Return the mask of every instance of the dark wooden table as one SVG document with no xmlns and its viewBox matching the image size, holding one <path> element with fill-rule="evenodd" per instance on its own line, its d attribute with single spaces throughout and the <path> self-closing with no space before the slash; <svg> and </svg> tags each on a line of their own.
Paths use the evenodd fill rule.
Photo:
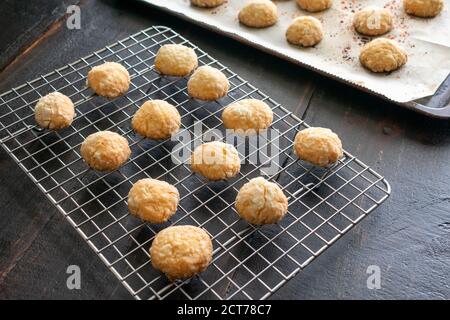
<svg viewBox="0 0 450 320">
<path fill-rule="evenodd" d="M 450 127 L 448 121 L 432 120 L 390 104 L 364 93 L 180 20 L 150 7 L 131 1 L 57 0 L 39 1 L 17 0 L 5 0 L 0 3 L 0 91 L 2 92 L 63 65 L 130 34 L 153 25 L 167 25 L 192 41 L 313 125 L 329 127 L 341 135 L 347 149 L 386 176 L 391 183 L 394 192 L 388 201 L 274 295 L 274 299 L 371 299 L 414 298 L 439 299 L 450 298 Z M 57 211 L 3 150 L 0 157 L 0 299 L 60 299 L 130 299 L 129 294 Z M 82 271 L 82 290 L 68 290 L 66 286 L 66 269 L 68 265 L 79 265 Z M 81 8 L 81 30 L 69 30 L 65 24 L 67 6 L 76 2 Z M 366 283 L 367 277 L 366 270 L 369 265 L 378 265 L 381 270 L 381 290 L 368 290 Z"/>
</svg>

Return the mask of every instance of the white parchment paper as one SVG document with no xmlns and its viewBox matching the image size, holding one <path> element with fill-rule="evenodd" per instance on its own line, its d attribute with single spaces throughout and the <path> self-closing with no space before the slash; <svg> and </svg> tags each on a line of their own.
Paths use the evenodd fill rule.
<svg viewBox="0 0 450 320">
<path fill-rule="evenodd" d="M 400 103 L 432 95 L 450 72 L 450 2 L 446 0 L 443 12 L 433 19 L 414 18 L 404 13 L 401 0 L 335 0 L 331 9 L 319 13 L 311 14 L 301 10 L 294 0 L 283 0 L 275 1 L 278 7 L 279 19 L 278 23 L 270 28 L 260 29 L 250 29 L 238 23 L 237 13 L 247 0 L 230 0 L 225 4 L 215 9 L 202 9 L 191 6 L 189 0 L 143 0 L 149 3 L 226 33 L 233 37 L 255 45 L 283 57 L 288 58 L 381 95 Z M 373 74 L 361 66 L 358 59 L 360 49 L 371 38 L 358 35 L 352 28 L 353 14 L 369 4 L 387 8 L 393 12 L 395 19 L 394 29 L 385 36 L 395 40 L 408 51 L 408 62 L 403 68 L 390 74 Z M 301 48 L 288 44 L 285 39 L 285 32 L 292 19 L 307 14 L 312 15 L 322 21 L 325 33 L 323 41 L 313 48 Z"/>
</svg>

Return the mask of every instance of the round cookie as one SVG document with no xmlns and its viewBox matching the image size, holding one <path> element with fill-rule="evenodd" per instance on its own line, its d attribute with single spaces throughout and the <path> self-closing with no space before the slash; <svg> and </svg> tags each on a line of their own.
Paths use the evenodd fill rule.
<svg viewBox="0 0 450 320">
<path fill-rule="evenodd" d="M 296 0 L 301 9 L 311 12 L 316 12 L 325 10 L 331 7 L 333 2 L 333 0 Z"/>
<path fill-rule="evenodd" d="M 442 10 L 444 6 L 444 0 L 403 0 L 403 4 L 405 12 L 411 15 L 417 16 L 418 17 L 429 18 L 437 16 Z"/>
<path fill-rule="evenodd" d="M 311 127 L 298 132 L 294 141 L 294 152 L 300 159 L 311 163 L 318 166 L 325 167 L 336 162 L 343 157 L 342 143 L 338 136 L 333 132 L 330 129 L 317 127 Z"/>
<path fill-rule="evenodd" d="M 388 32 L 392 29 L 393 25 L 393 17 L 392 13 L 388 10 L 383 8 L 379 8 L 374 6 L 369 6 L 364 8 L 360 11 L 355 14 L 353 21 L 353 25 L 355 29 L 358 33 L 370 36 L 376 36 L 384 34 Z"/>
<path fill-rule="evenodd" d="M 217 141 L 205 143 L 195 148 L 195 149 L 191 156 L 191 167 L 193 171 L 200 174 L 210 180 L 214 181 L 228 179 L 237 175 L 240 171 L 240 160 L 238 152 L 233 145 Z"/>
<path fill-rule="evenodd" d="M 213 8 L 222 5 L 227 0 L 190 0 L 191 4 L 198 7 L 207 8 Z"/>
<path fill-rule="evenodd" d="M 288 200 L 281 189 L 277 184 L 268 181 L 261 177 L 251 179 L 251 180 L 242 186 L 238 193 L 236 200 L 236 209 L 240 217 L 248 221 L 253 224 L 259 225 L 266 224 L 273 224 L 278 222 L 284 217 L 288 210 Z"/>
<path fill-rule="evenodd" d="M 407 61 L 407 52 L 392 40 L 385 38 L 378 38 L 371 41 L 365 45 L 361 50 L 359 58 L 362 65 L 373 72 L 389 72 L 401 68 Z"/>
<path fill-rule="evenodd" d="M 194 226 L 185 225 L 183 226 L 172 226 L 164 229 L 155 236 L 150 249 L 151 261 L 154 268 L 163 272 L 172 281 L 178 279 L 184 279 L 189 278 L 205 270 L 212 260 L 212 250 L 213 248 L 211 239 L 207 233 L 202 229 Z"/>
<path fill-rule="evenodd" d="M 155 69 L 160 73 L 164 75 L 172 76 L 176 76 L 183 77 L 191 73 L 198 65 L 198 61 L 196 53 L 193 49 L 179 44 L 168 44 L 161 47 L 158 51 L 156 55 L 155 62 Z"/>
<path fill-rule="evenodd" d="M 176 187 L 164 181 L 147 178 L 137 181 L 131 188 L 128 195 L 128 206 L 130 213 L 140 218 L 145 221 L 152 223 L 162 223 L 168 220 L 176 212 L 179 200 L 179 193 Z"/>
<path fill-rule="evenodd" d="M 222 119 L 226 128 L 236 130 L 245 133 L 251 133 L 266 129 L 270 126 L 273 120 L 273 112 L 269 106 L 263 101 L 255 99 L 244 99 L 230 104 L 224 108 L 222 115 Z"/>
<path fill-rule="evenodd" d="M 112 171 L 118 168 L 130 157 L 131 153 L 127 140 L 119 134 L 109 131 L 99 131 L 88 136 L 81 145 L 81 154 L 86 163 L 92 168 L 99 171 Z"/>
<path fill-rule="evenodd" d="M 146 138 L 157 140 L 166 139 L 170 138 L 175 133 L 179 130 L 181 123 L 181 118 L 179 113 L 175 107 L 167 102 L 162 100 L 151 100 L 144 103 L 134 115 L 132 119 L 132 127 L 135 132 Z"/>
<path fill-rule="evenodd" d="M 40 98 L 35 107 L 35 120 L 39 127 L 47 129 L 56 130 L 64 128 L 70 126 L 72 122 L 75 115 L 74 105 L 70 98 L 65 95 L 58 92 L 52 92 Z"/>
<path fill-rule="evenodd" d="M 219 70 L 215 68 L 208 66 L 202 66 L 197 69 L 190 78 L 188 82 L 188 92 L 190 96 L 197 99 L 210 101 L 219 99 L 227 95 L 229 88 L 229 84 L 228 80 L 224 74 Z"/>
<path fill-rule="evenodd" d="M 241 23 L 249 27 L 257 28 L 261 28 L 268 27 L 273 25 L 277 22 L 278 18 L 277 7 L 272 1 L 268 0 L 251 0 L 241 9 L 238 15 L 238 18 Z"/>
<path fill-rule="evenodd" d="M 314 46 L 322 40 L 323 36 L 323 30 L 321 22 L 317 19 L 313 17 L 309 16 L 301 16 L 303 17 L 296 18 L 288 28 L 286 32 L 286 38 L 289 43 L 306 47 Z"/>
<path fill-rule="evenodd" d="M 114 62 L 108 62 L 94 67 L 88 72 L 88 76 L 87 83 L 88 87 L 92 88 L 96 94 L 109 98 L 114 98 L 124 94 L 128 91 L 130 83 L 130 76 L 128 72 L 125 67 L 118 63 Z"/>
</svg>

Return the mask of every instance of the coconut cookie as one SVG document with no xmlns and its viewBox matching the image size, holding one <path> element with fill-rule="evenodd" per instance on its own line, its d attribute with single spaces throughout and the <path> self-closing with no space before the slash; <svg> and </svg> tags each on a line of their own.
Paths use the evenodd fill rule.
<svg viewBox="0 0 450 320">
<path fill-rule="evenodd" d="M 191 73 L 198 65 L 198 60 L 195 51 L 191 48 L 178 44 L 168 44 L 161 47 L 158 51 L 155 60 L 155 69 L 160 73 L 164 75 L 184 77 Z"/>
<path fill-rule="evenodd" d="M 163 272 L 172 281 L 178 279 L 184 279 L 189 278 L 205 270 L 212 260 L 212 252 L 213 248 L 211 238 L 203 229 L 193 226 L 184 225 L 186 226 L 172 226 L 162 230 L 155 236 L 150 249 L 151 261 L 154 268 Z"/>
<path fill-rule="evenodd" d="M 277 7 L 272 1 L 268 0 L 251 0 L 241 9 L 238 15 L 238 18 L 241 23 L 249 27 L 257 28 L 261 28 L 268 27 L 273 25 L 277 22 L 278 18 Z"/>
<path fill-rule="evenodd" d="M 224 143 L 222 142 L 215 141 L 211 142 L 205 143 L 195 148 L 195 149 L 191 156 L 191 167 L 193 171 L 200 174 L 206 178 L 214 181 L 228 179 L 237 175 L 240 171 L 240 160 L 238 152 L 233 145 Z"/>
<path fill-rule="evenodd" d="M 90 135 L 85 139 L 81 146 L 81 154 L 86 163 L 93 169 L 101 171 L 112 171 L 118 168 L 130 157 L 131 153 L 127 139 L 126 139 L 118 134 L 110 131 L 101 131 Z"/>
<path fill-rule="evenodd" d="M 289 43 L 296 45 L 307 47 L 314 46 L 322 40 L 323 36 L 323 30 L 321 22 L 317 19 L 313 17 L 309 16 L 301 16 L 303 17 L 296 18 L 288 28 L 286 32 L 286 38 Z"/>
<path fill-rule="evenodd" d="M 263 101 L 255 99 L 243 99 L 227 106 L 222 113 L 222 119 L 226 128 L 244 132 L 245 133 L 251 133 L 266 129 L 270 126 L 273 120 L 273 112 L 269 106 Z"/>
<path fill-rule="evenodd" d="M 202 100 L 206 100 L 210 101 L 219 99 L 227 95 L 229 88 L 229 84 L 228 80 L 224 74 L 219 70 L 215 68 L 208 66 L 202 66 L 197 69 L 190 78 L 188 82 L 188 92 L 191 97 Z"/>
<path fill-rule="evenodd" d="M 405 12 L 411 15 L 417 16 L 418 17 L 429 18 L 437 16 L 442 10 L 444 6 L 444 0 L 403 0 L 403 4 Z"/>
<path fill-rule="evenodd" d="M 392 40 L 384 38 L 378 38 L 366 44 L 361 50 L 359 58 L 360 61 L 363 66 L 374 72 L 389 72 L 401 68 L 407 61 L 407 52 Z"/>
<path fill-rule="evenodd" d="M 392 29 L 393 25 L 393 15 L 389 10 L 380 8 L 374 6 L 370 6 L 364 8 L 358 12 L 354 15 L 353 24 L 355 30 L 359 33 L 370 36 L 376 36 L 384 34 L 388 32 Z"/>
<path fill-rule="evenodd" d="M 39 127 L 47 129 L 56 130 L 64 128 L 70 126 L 72 122 L 75 115 L 74 105 L 70 98 L 65 95 L 58 92 L 54 92 L 46 95 L 40 98 L 36 105 L 35 110 L 35 120 Z"/>
<path fill-rule="evenodd" d="M 296 0 L 300 8 L 307 11 L 312 12 L 316 12 L 325 10 L 331 7 L 332 6 L 333 0 Z"/>
<path fill-rule="evenodd" d="M 198 7 L 207 8 L 213 8 L 222 5 L 227 0 L 190 0 L 191 4 Z"/>
<path fill-rule="evenodd" d="M 333 132 L 330 129 L 317 127 L 311 127 L 298 132 L 294 141 L 294 152 L 300 159 L 311 163 L 318 166 L 325 167 L 336 162 L 343 157 L 342 143 L 338 136 Z"/>
<path fill-rule="evenodd" d="M 88 87 L 92 88 L 96 94 L 109 98 L 114 98 L 124 94 L 128 91 L 130 83 L 130 76 L 128 72 L 125 67 L 118 63 L 112 62 L 107 62 L 101 65 L 93 67 L 89 72 L 87 82 Z"/>
<path fill-rule="evenodd" d="M 238 193 L 236 200 L 236 210 L 241 217 L 253 224 L 259 225 L 266 224 L 274 224 L 281 220 L 287 212 L 288 208 L 288 200 L 281 189 L 277 184 L 268 181 L 261 177 L 259 177 L 250 180 L 250 181 L 242 186 Z"/>
<path fill-rule="evenodd" d="M 181 123 L 181 118 L 179 113 L 175 107 L 167 102 L 162 100 L 152 100 L 144 103 L 135 114 L 132 119 L 132 127 L 135 132 L 146 138 L 157 140 L 168 139 L 179 130 Z"/>
<path fill-rule="evenodd" d="M 179 200 L 179 193 L 176 187 L 164 181 L 147 178 L 137 181 L 131 188 L 128 195 L 128 206 L 130 213 L 140 218 L 145 221 L 152 223 L 161 223 L 167 221 L 176 212 Z"/>
</svg>

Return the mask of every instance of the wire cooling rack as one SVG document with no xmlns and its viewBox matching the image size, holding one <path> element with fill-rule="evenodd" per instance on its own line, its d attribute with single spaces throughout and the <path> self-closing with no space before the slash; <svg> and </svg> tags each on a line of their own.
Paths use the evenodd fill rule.
<svg viewBox="0 0 450 320">
<path fill-rule="evenodd" d="M 319 169 L 297 160 L 292 153 L 293 139 L 297 131 L 307 127 L 305 123 L 266 95 L 171 29 L 158 26 L 144 30 L 81 59 L 0 95 L 0 137 L 1 145 L 67 219 L 107 266 L 136 299 L 208 299 L 266 299 L 387 198 L 390 193 L 389 184 L 382 176 L 348 153 L 335 165 L 326 169 Z M 258 141 L 257 150 L 252 139 L 236 142 L 244 161 L 240 175 L 228 181 L 209 183 L 191 172 L 187 163 L 171 161 L 173 153 L 192 150 L 194 145 L 224 132 L 220 115 L 222 108 L 231 102 L 250 97 L 263 100 L 275 111 L 272 135 Z M 159 272 L 152 268 L 148 251 L 156 232 L 172 224 L 189 224 L 203 227 L 212 236 L 214 249 L 213 261 L 207 270 L 193 279 L 171 283 Z M 210 65 L 223 71 L 231 82 L 229 95 L 219 101 L 204 103 L 188 98 L 186 87 L 187 79 L 161 77 L 153 69 L 154 58 L 159 46 L 170 43 L 182 43 L 195 49 L 201 65 Z M 262 170 L 270 174 L 267 178 L 278 182 L 289 199 L 289 213 L 276 225 L 257 227 L 240 220 L 234 209 L 234 200 L 240 187 L 252 178 L 261 175 Z M 133 183 L 144 177 L 161 179 L 175 185 L 180 193 L 179 209 L 169 222 L 159 225 L 145 223 L 129 215 L 126 202 L 128 192 Z M 142 139 L 131 130 L 130 118 L 146 99 L 164 99 L 176 106 L 182 116 L 182 129 L 192 137 L 192 141 L 170 141 L 158 142 Z M 80 143 L 91 133 L 106 129 L 116 131 L 128 139 L 132 152 L 130 160 L 116 172 L 102 173 L 88 169 L 79 154 Z M 129 92 L 124 96 L 113 100 L 98 97 L 85 87 L 86 76 L 90 68 L 106 61 L 119 61 L 130 71 L 132 82 Z M 34 122 L 34 106 L 39 98 L 52 91 L 59 91 L 69 96 L 76 105 L 76 117 L 71 127 L 57 132 L 37 129 Z"/>
</svg>

